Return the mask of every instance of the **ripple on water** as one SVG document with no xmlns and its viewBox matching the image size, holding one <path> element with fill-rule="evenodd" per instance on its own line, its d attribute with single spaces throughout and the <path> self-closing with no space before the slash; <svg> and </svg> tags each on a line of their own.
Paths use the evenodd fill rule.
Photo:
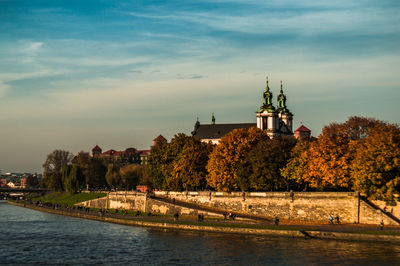
<svg viewBox="0 0 400 266">
<path fill-rule="evenodd" d="M 396 265 L 400 263 L 400 245 L 363 243 L 339 241 L 312 240 L 250 236 L 198 232 L 168 231 L 126 226 L 48 214 L 0 203 L 0 262 L 4 264 L 73 264 L 120 265 L 124 264 L 155 265 L 207 265 L 211 264 L 226 265 L 256 265 L 275 264 L 279 265 L 364 264 Z"/>
</svg>

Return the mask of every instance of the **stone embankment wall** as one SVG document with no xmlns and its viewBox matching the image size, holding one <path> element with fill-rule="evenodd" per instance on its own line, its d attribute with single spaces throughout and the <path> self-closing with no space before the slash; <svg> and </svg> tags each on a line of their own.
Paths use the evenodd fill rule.
<svg viewBox="0 0 400 266">
<path fill-rule="evenodd" d="M 222 215 L 210 212 L 204 211 L 183 207 L 176 205 L 160 201 L 147 197 L 147 193 L 135 192 L 109 192 L 106 197 L 96 199 L 87 201 L 80 204 L 78 204 L 87 207 L 98 208 L 115 209 L 138 210 L 143 212 L 147 212 L 163 214 L 173 214 L 178 213 L 181 215 L 191 215 L 196 216 L 200 214 L 210 217 L 223 217 Z"/>
<path fill-rule="evenodd" d="M 213 192 L 175 192 L 155 191 L 156 197 L 161 197 L 194 204 L 228 212 L 236 212 L 251 215 L 255 215 L 270 218 L 277 216 L 281 219 L 290 220 L 318 222 L 327 223 L 330 214 L 334 216 L 339 215 L 342 222 L 347 223 L 379 224 L 383 220 L 386 225 L 398 225 L 398 223 L 392 219 L 381 210 L 377 209 L 360 199 L 359 194 L 354 192 L 258 192 L 235 193 Z M 85 202 L 80 204 L 88 207 L 105 208 L 118 208 L 164 214 L 172 214 L 177 212 L 183 215 L 195 215 L 202 214 L 206 216 L 219 217 L 223 216 L 220 214 L 188 208 L 150 198 L 145 193 L 135 192 L 110 192 L 106 197 Z"/>
<path fill-rule="evenodd" d="M 386 215 L 380 210 L 372 207 L 361 199 L 357 192 L 248 192 L 244 193 L 204 192 L 172 192 L 156 191 L 156 196 L 169 198 L 215 208 L 272 218 L 276 216 L 280 217 L 281 219 L 306 221 L 327 222 L 330 214 L 334 216 L 339 215 L 342 223 L 355 223 L 378 224 L 383 220 L 386 225 L 398 225 L 398 223 Z"/>
</svg>

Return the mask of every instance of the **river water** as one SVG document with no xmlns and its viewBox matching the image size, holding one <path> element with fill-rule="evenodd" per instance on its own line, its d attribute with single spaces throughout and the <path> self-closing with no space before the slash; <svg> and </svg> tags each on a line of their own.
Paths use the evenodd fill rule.
<svg viewBox="0 0 400 266">
<path fill-rule="evenodd" d="M 400 245 L 377 243 L 295 239 L 198 232 L 170 231 L 120 225 L 50 214 L 14 206 L 4 203 L 0 203 L 0 264 L 17 265 L 49 264 L 76 265 L 192 265 L 317 265 L 330 264 L 353 265 L 400 265 Z"/>
</svg>

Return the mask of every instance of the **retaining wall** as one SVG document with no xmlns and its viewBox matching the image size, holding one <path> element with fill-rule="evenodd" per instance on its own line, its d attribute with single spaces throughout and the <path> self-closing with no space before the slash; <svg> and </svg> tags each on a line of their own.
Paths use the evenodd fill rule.
<svg viewBox="0 0 400 266">
<path fill-rule="evenodd" d="M 380 210 L 374 208 L 359 198 L 359 194 L 355 192 L 256 192 L 236 193 L 214 192 L 176 192 L 156 191 L 155 196 L 168 198 L 221 210 L 236 212 L 245 214 L 262 216 L 268 218 L 272 218 L 277 216 L 281 219 L 290 220 L 319 222 L 326 223 L 330 215 L 334 216 L 339 215 L 342 223 L 349 223 L 379 224 L 383 220 L 386 225 L 398 225 L 398 223 L 386 215 Z M 195 215 L 202 214 L 206 216 L 223 217 L 221 215 L 210 212 L 183 207 L 149 198 L 145 193 L 135 192 L 110 192 L 106 197 L 85 202 L 80 204 L 88 207 L 105 208 L 118 208 L 139 210 L 145 212 L 149 212 L 165 214 L 172 214 L 177 212 L 183 215 Z"/>
</svg>

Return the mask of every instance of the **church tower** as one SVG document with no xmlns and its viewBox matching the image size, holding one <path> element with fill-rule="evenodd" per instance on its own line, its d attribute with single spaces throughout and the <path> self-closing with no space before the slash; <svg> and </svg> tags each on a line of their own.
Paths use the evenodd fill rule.
<svg viewBox="0 0 400 266">
<path fill-rule="evenodd" d="M 291 135 L 292 133 L 293 135 L 293 130 L 292 126 L 293 120 L 293 115 L 289 110 L 286 105 L 286 96 L 283 92 L 283 88 L 282 81 L 281 82 L 280 93 L 277 98 L 278 102 L 278 109 L 277 107 L 278 116 L 287 128 Z"/>
<path fill-rule="evenodd" d="M 282 135 L 293 135 L 292 125 L 293 123 L 293 114 L 289 110 L 286 105 L 286 96 L 283 92 L 283 86 L 281 81 L 281 86 L 280 93 L 277 98 L 278 102 L 277 108 L 273 107 L 272 101 L 273 95 L 269 88 L 268 83 L 268 77 L 266 83 L 266 90 L 263 95 L 264 103 L 256 113 L 257 119 L 257 128 L 268 131 L 266 132 L 271 138 Z"/>
<path fill-rule="evenodd" d="M 263 95 L 264 101 L 263 105 L 260 108 L 256 113 L 257 119 L 257 128 L 268 131 L 267 132 L 267 133 L 270 137 L 274 137 L 277 133 L 276 130 L 278 122 L 278 116 L 276 112 L 275 108 L 272 103 L 272 99 L 273 95 L 269 88 L 268 82 L 268 78 L 267 76 L 266 83 L 266 90 Z"/>
</svg>

